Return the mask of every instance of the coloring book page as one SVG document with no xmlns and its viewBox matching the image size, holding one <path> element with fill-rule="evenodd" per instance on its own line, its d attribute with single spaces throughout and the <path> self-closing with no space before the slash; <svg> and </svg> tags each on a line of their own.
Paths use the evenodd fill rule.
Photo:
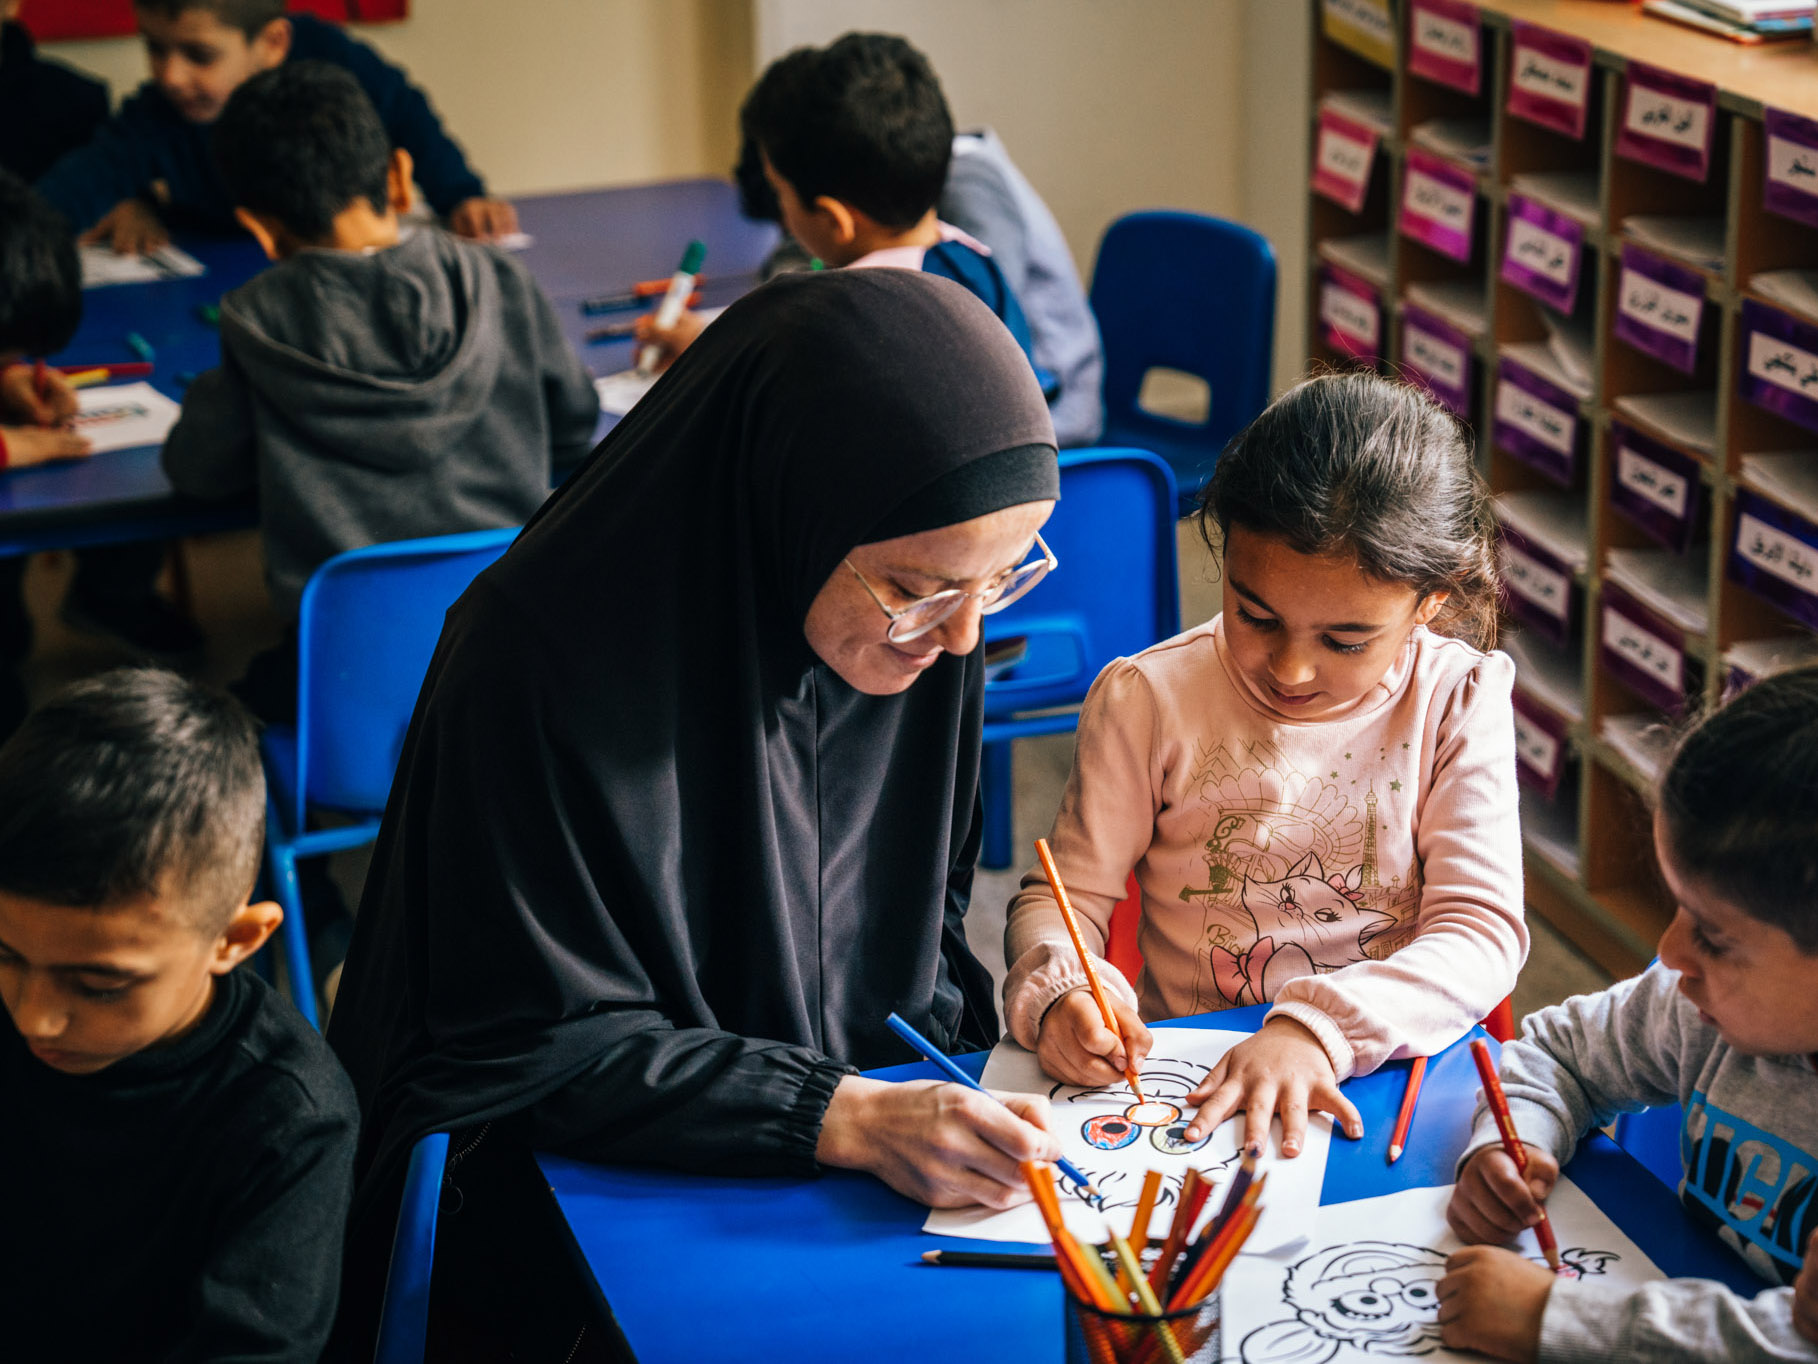
<svg viewBox="0 0 1818 1364">
<path fill-rule="evenodd" d="M 1174 1215 L 1187 1168 L 1197 1168 L 1213 1187 L 1200 1220 L 1215 1214 L 1241 1161 L 1242 1114 L 1229 1119 L 1202 1141 L 1189 1147 L 1182 1139 L 1193 1110 L 1186 1098 L 1227 1052 L 1252 1034 L 1228 1031 L 1154 1027 L 1154 1047 L 1139 1073 L 1145 1102 L 1139 1104 L 1126 1081 L 1090 1090 L 1057 1082 L 1042 1072 L 1034 1054 L 1007 1040 L 994 1049 L 983 1072 L 983 1084 L 992 1091 L 1038 1093 L 1049 1096 L 1062 1154 L 1093 1182 L 1102 1200 L 1089 1200 L 1064 1175 L 1058 1178 L 1066 1226 L 1078 1236 L 1102 1242 L 1107 1222 L 1122 1235 L 1129 1232 L 1145 1173 L 1155 1169 L 1164 1175 L 1160 1197 L 1149 1226 L 1151 1237 L 1164 1237 Z M 1332 1133 L 1329 1116 L 1312 1116 L 1300 1156 L 1290 1160 L 1279 1159 L 1280 1121 L 1272 1123 L 1270 1148 L 1258 1169 L 1269 1173 L 1261 1218 L 1245 1249 L 1252 1255 L 1293 1251 L 1313 1234 Z M 1002 1212 L 981 1208 L 932 1210 L 922 1229 L 933 1234 L 996 1241 L 1045 1243 L 1050 1238 L 1038 1210 L 1027 1204 Z"/>
<path fill-rule="evenodd" d="M 91 440 L 94 453 L 162 444 L 181 412 L 180 405 L 145 382 L 91 388 L 78 391 L 78 411 L 72 422 L 73 430 Z"/>
<path fill-rule="evenodd" d="M 145 283 L 204 275 L 207 271 L 202 262 L 175 245 L 168 243 L 143 254 L 121 254 L 104 245 L 90 244 L 79 247 L 83 289 L 122 284 Z"/>
<path fill-rule="evenodd" d="M 1234 1263 L 1223 1282 L 1223 1347 L 1226 1364 L 1377 1364 L 1394 1357 L 1415 1357 L 1432 1362 L 1483 1358 L 1445 1349 L 1440 1343 L 1437 1288 L 1448 1255 L 1463 1246 L 1444 1221 L 1453 1186 L 1416 1189 L 1324 1207 L 1312 1244 L 1287 1262 L 1244 1256 Z M 1564 1260 L 1561 1275 L 1631 1289 L 1664 1277 L 1646 1255 L 1608 1219 L 1569 1178 L 1561 1178 L 1546 1204 Z M 1515 1248 L 1531 1260 L 1545 1263 L 1531 1229 L 1523 1233 Z"/>
</svg>

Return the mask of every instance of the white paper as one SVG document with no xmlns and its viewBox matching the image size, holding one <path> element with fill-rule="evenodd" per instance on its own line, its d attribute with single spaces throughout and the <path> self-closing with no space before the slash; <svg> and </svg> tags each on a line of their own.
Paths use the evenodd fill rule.
<svg viewBox="0 0 1818 1364">
<path fill-rule="evenodd" d="M 1463 280 L 1409 282 L 1406 291 L 1407 301 L 1438 316 L 1469 336 L 1475 337 L 1483 335 L 1488 323 L 1488 308 L 1485 290 L 1481 281 Z"/>
<path fill-rule="evenodd" d="M 595 385 L 603 413 L 623 417 L 652 388 L 660 376 L 656 373 L 641 375 L 634 368 L 609 374 L 596 379 Z"/>
<path fill-rule="evenodd" d="M 497 248 L 509 252 L 521 252 L 535 245 L 535 238 L 530 234 L 520 231 L 503 234 L 494 239 L 491 244 Z"/>
<path fill-rule="evenodd" d="M 1658 713 L 1643 712 L 1609 716 L 1602 721 L 1599 729 L 1600 737 L 1629 762 L 1650 785 L 1658 780 L 1673 744 L 1673 731 Z"/>
<path fill-rule="evenodd" d="M 1539 310 L 1548 332 L 1547 349 L 1561 372 L 1572 380 L 1570 388 L 1581 397 L 1590 397 L 1594 383 L 1595 349 L 1592 319 L 1583 313 L 1565 319 L 1544 308 Z"/>
<path fill-rule="evenodd" d="M 1818 523 L 1818 450 L 1776 452 L 1743 454 L 1740 459 L 1741 480 L 1744 485 L 1773 499 L 1800 513 L 1808 520 Z"/>
<path fill-rule="evenodd" d="M 1185 1170 L 1193 1166 L 1214 1186 L 1204 1216 L 1214 1213 L 1240 1163 L 1241 1114 L 1223 1123 L 1199 1147 L 1184 1152 L 1174 1143 L 1192 1112 L 1185 1097 L 1228 1051 L 1251 1034 L 1164 1026 L 1152 1029 L 1156 1042 L 1139 1075 L 1147 1104 L 1138 1106 L 1126 1082 L 1090 1091 L 1058 1083 L 1043 1073 L 1035 1056 L 1010 1040 L 992 1050 L 982 1081 L 991 1090 L 1049 1095 L 1062 1153 L 1098 1187 L 1103 1204 L 1087 1202 L 1067 1179 L 1060 1180 L 1062 1213 L 1069 1229 L 1079 1236 L 1102 1242 L 1106 1223 L 1127 1235 L 1145 1174 L 1154 1169 L 1164 1174 L 1161 1198 L 1151 1222 L 1151 1235 L 1163 1235 L 1174 1213 Z M 1317 1114 L 1310 1118 L 1302 1153 L 1290 1161 L 1279 1159 L 1280 1121 L 1273 1123 L 1262 1215 L 1245 1251 L 1250 1255 L 1291 1251 L 1313 1233 L 1331 1136 L 1331 1118 Z M 994 1241 L 1045 1242 L 1050 1238 L 1038 1211 L 1027 1204 L 1001 1213 L 983 1208 L 931 1211 L 922 1230 L 933 1234 Z M 1114 1150 L 1093 1142 L 1121 1142 Z"/>
<path fill-rule="evenodd" d="M 78 412 L 72 423 L 75 431 L 90 440 L 95 453 L 161 444 L 181 413 L 180 405 L 144 381 L 129 384 L 82 389 L 77 393 Z"/>
<path fill-rule="evenodd" d="M 1583 719 L 1583 703 L 1581 661 L 1576 653 L 1563 650 L 1541 636 L 1524 631 L 1505 634 L 1500 646 L 1513 660 L 1517 669 L 1516 686 L 1547 706 L 1574 721 Z"/>
<path fill-rule="evenodd" d="M 1623 395 L 1615 398 L 1614 405 L 1618 414 L 1651 429 L 1670 441 L 1707 456 L 1714 455 L 1717 433 L 1717 408 L 1715 392 L 1710 389 L 1661 393 Z"/>
<path fill-rule="evenodd" d="M 1726 667 L 1743 673 L 1753 682 L 1783 671 L 1818 663 L 1818 639 L 1808 635 L 1737 642 L 1724 652 L 1722 658 Z"/>
<path fill-rule="evenodd" d="M 1498 521 L 1510 526 L 1527 541 L 1544 549 L 1575 571 L 1583 570 L 1589 561 L 1589 532 L 1588 515 L 1584 497 L 1562 491 L 1531 490 L 1498 494 L 1495 499 Z"/>
<path fill-rule="evenodd" d="M 1777 305 L 1798 313 L 1811 320 L 1818 320 L 1818 270 L 1784 269 L 1757 273 L 1749 282 L 1750 289 L 1763 298 Z"/>
<path fill-rule="evenodd" d="M 1590 399 L 1592 388 L 1588 375 L 1576 373 L 1564 365 L 1549 343 L 1536 341 L 1506 344 L 1500 348 L 1500 352 L 1580 399 Z"/>
<path fill-rule="evenodd" d="M 1638 601 L 1689 633 L 1703 633 L 1708 624 L 1706 556 L 1701 552 L 1678 554 L 1666 549 L 1611 549 L 1607 555 L 1605 578 L 1628 591 Z"/>
<path fill-rule="evenodd" d="M 1447 158 L 1465 162 L 1479 169 L 1488 165 L 1492 148 L 1490 121 L 1487 117 L 1469 117 L 1459 118 L 1439 117 L 1424 121 L 1413 128 L 1411 135 L 1413 142 Z"/>
<path fill-rule="evenodd" d="M 1512 176 L 1509 190 L 1539 202 L 1588 226 L 1595 226 L 1600 222 L 1598 173 L 1594 171 L 1532 172 Z"/>
<path fill-rule="evenodd" d="M 1387 232 L 1321 240 L 1316 248 L 1320 257 L 1344 269 L 1349 270 L 1380 288 L 1387 288 L 1390 264 L 1390 242 Z"/>
<path fill-rule="evenodd" d="M 202 262 L 173 244 L 167 244 L 142 255 L 116 253 L 111 247 L 95 244 L 83 245 L 79 249 L 83 288 L 153 282 L 204 275 L 207 269 Z"/>
<path fill-rule="evenodd" d="M 1392 126 L 1392 105 L 1388 89 L 1350 89 L 1328 91 L 1321 98 L 1319 107 L 1331 110 L 1374 129 L 1381 135 L 1388 136 Z"/>
<path fill-rule="evenodd" d="M 1663 215 L 1632 215 L 1622 220 L 1621 230 L 1642 246 L 1676 257 L 1697 267 L 1713 271 L 1720 270 L 1723 264 L 1725 223 L 1722 217 L 1687 217 Z"/>
<path fill-rule="evenodd" d="M 1437 1288 L 1447 1255 L 1463 1246 L 1444 1221 L 1453 1186 L 1416 1189 L 1324 1207 L 1311 1251 L 1288 1263 L 1243 1256 L 1227 1272 L 1222 1289 L 1224 1359 L 1232 1364 L 1379 1364 L 1386 1358 L 1417 1357 L 1432 1364 L 1483 1358 L 1447 1350 L 1440 1343 Z M 1564 1275 L 1617 1289 L 1634 1289 L 1664 1277 L 1657 1267 L 1569 1178 L 1561 1178 L 1547 1201 L 1548 1215 L 1560 1242 Z M 1532 1261 L 1545 1263 L 1531 1230 L 1523 1233 L 1515 1248 Z"/>
</svg>

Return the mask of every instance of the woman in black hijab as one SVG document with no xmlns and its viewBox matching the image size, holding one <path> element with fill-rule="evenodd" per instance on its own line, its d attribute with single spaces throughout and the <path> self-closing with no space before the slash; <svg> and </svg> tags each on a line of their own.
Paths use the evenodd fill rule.
<svg viewBox="0 0 1818 1364">
<path fill-rule="evenodd" d="M 787 277 L 752 293 L 717 320 L 450 612 L 404 747 L 328 1036 L 356 1083 L 365 1116 L 351 1268 L 357 1274 L 361 1239 L 388 1241 L 404 1158 L 420 1134 L 453 1128 L 590 1158 L 726 1173 L 811 1172 L 824 1163 L 871 1170 L 907 1194 L 935 1204 L 1016 1201 L 1018 1160 L 1053 1154 L 1038 1101 L 1012 1115 L 953 1086 L 876 1086 L 853 1070 L 912 1058 L 883 1022 L 895 1009 L 942 1045 L 971 1050 L 996 1040 L 991 979 L 965 946 L 963 923 L 977 847 L 982 670 L 978 612 L 1012 570 L 1044 557 L 1035 535 L 1059 491 L 1052 428 L 1034 374 L 1000 321 L 962 288 L 920 273 L 884 269 Z M 932 593 L 958 590 L 956 611 L 909 640 L 891 615 Z"/>
</svg>

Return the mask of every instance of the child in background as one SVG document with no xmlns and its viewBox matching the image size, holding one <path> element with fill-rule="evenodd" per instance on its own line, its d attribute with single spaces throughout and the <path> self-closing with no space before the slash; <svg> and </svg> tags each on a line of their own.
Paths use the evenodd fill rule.
<svg viewBox="0 0 1818 1364">
<path fill-rule="evenodd" d="M 1234 1049 L 1195 1093 L 1194 1140 L 1243 1107 L 1249 1145 L 1262 1143 L 1279 1108 L 1286 1156 L 1299 1153 L 1309 1108 L 1335 1113 L 1353 1138 L 1363 1127 L 1337 1083 L 1397 1057 L 1431 1054 L 1451 1043 L 1509 993 L 1526 953 L 1509 658 L 1493 652 L 1497 583 L 1491 508 L 1461 425 L 1416 390 L 1368 373 L 1315 377 L 1282 396 L 1225 450 L 1202 497 L 1199 526 L 1222 563 L 1223 611 L 1207 623 L 1104 669 L 1080 714 L 1076 758 L 1049 841 L 1090 947 L 1101 955 L 1111 913 L 1133 868 L 1141 890 L 1143 971 L 1136 990 L 1107 961 L 1095 963 L 1121 1023 L 1122 1041 L 1103 1025 L 1041 869 L 1025 874 L 1006 923 L 1005 1011 L 1009 1030 L 1056 1078 L 1084 1085 L 1114 1084 L 1151 1043 L 1142 1020 L 1273 1002 L 1262 1030 Z"/>
<path fill-rule="evenodd" d="M 955 133 L 947 177 L 936 205 L 938 219 L 971 235 L 990 249 L 993 259 L 1026 314 L 1035 365 L 1053 377 L 1058 390 L 1049 407 L 1059 445 L 1064 448 L 1093 445 L 1103 429 L 1103 351 L 1099 332 L 1065 238 L 1047 205 L 1011 159 L 1001 139 L 989 129 Z M 759 220 L 780 221 L 780 209 L 763 167 L 763 159 L 747 129 L 735 173 L 744 215 Z M 840 40 L 855 47 L 879 49 L 886 64 L 911 56 L 919 68 L 927 59 L 900 38 L 854 33 Z M 765 262 L 764 275 L 807 267 L 811 259 L 798 244 L 787 238 Z"/>
<path fill-rule="evenodd" d="M 31 183 L 44 174 L 59 157 L 86 144 L 109 114 L 107 86 L 60 63 L 39 58 L 31 34 L 15 20 L 21 0 L 0 0 L 0 167 Z"/>
<path fill-rule="evenodd" d="M 1472 1246 L 1452 1256 L 1439 1290 L 1444 1343 L 1510 1360 L 1642 1359 L 1688 1361 L 1818 1360 L 1810 1248 L 1818 1214 L 1818 864 L 1818 670 L 1806 669 L 1766 678 L 1683 736 L 1661 779 L 1653 827 L 1656 855 L 1677 909 L 1660 942 L 1658 961 L 1640 976 L 1528 1016 L 1520 1040 L 1503 1047 L 1499 1070 L 1516 1126 L 1530 1154 L 1525 1182 L 1501 1147 L 1494 1119 L 1481 1104 L 1448 1213 L 1453 1229 Z M 1664 1281 L 1630 1292 L 1560 1279 L 1501 1246 L 1538 1218 L 1539 1206 L 1585 1133 L 1623 1113 L 1674 1103 L 1683 1105 L 1681 1202 L 1767 1283 L 1776 1285 L 1748 1300 L 1709 1280 Z"/>
<path fill-rule="evenodd" d="M 222 298 L 222 365 L 193 382 L 163 452 L 164 468 L 177 490 L 202 498 L 234 497 L 257 486 L 268 577 L 276 606 L 294 622 L 306 578 L 334 554 L 373 543 L 520 524 L 547 498 L 554 468 L 587 453 L 599 412 L 594 384 L 565 341 L 552 306 L 518 259 L 431 228 L 401 231 L 398 215 L 408 204 L 412 159 L 391 143 L 359 83 L 345 70 L 320 62 L 293 62 L 251 78 L 236 90 L 215 132 L 219 163 L 239 219 L 278 265 Z M 294 629 L 284 647 L 255 661 L 238 692 L 262 719 L 294 720 L 297 644 Z"/>
<path fill-rule="evenodd" d="M 825 49 L 798 48 L 770 65 L 748 95 L 739 115 L 747 146 L 755 151 L 786 231 L 828 267 L 895 267 L 930 272 L 954 280 L 981 298 L 1005 324 L 1034 364 L 1028 320 L 988 248 L 938 217 L 934 206 L 946 181 L 953 142 L 952 121 L 937 79 L 924 57 L 902 39 L 884 35 L 850 34 Z M 705 324 L 696 314 L 686 312 L 674 328 L 659 332 L 651 316 L 641 320 L 637 336 L 674 355 L 687 347 Z"/>
<path fill-rule="evenodd" d="M 0 1201 L 7 1223 L 0 1249 L 8 1359 L 74 1361 L 259 1359 L 314 1364 L 334 1317 L 358 1119 L 352 1086 L 320 1037 L 251 970 L 236 969 L 264 944 L 282 917 L 275 903 L 250 903 L 260 858 L 266 799 L 254 723 L 237 705 L 165 671 L 125 668 L 76 685 L 40 708 L 0 752 Z"/>
<path fill-rule="evenodd" d="M 38 187 L 91 240 L 107 242 L 120 252 L 140 252 L 165 243 L 171 220 L 219 231 L 232 229 L 234 203 L 213 162 L 211 128 L 237 87 L 254 74 L 297 60 L 327 61 L 354 74 L 371 99 L 393 144 L 408 152 L 428 201 L 462 235 L 485 239 L 516 230 L 515 212 L 508 203 L 490 197 L 426 99 L 400 70 L 335 26 L 305 14 L 285 14 L 284 0 L 139 0 L 134 11 L 151 63 L 152 79 L 131 96 L 89 145 L 57 162 Z M 307 167 L 284 167 L 305 176 Z"/>
</svg>

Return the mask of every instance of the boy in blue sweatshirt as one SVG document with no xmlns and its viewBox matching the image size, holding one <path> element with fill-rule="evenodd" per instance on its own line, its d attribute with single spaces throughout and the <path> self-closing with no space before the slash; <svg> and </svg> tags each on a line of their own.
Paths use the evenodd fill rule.
<svg viewBox="0 0 1818 1364">
<path fill-rule="evenodd" d="M 107 242 L 120 252 L 144 251 L 166 242 L 170 223 L 232 231 L 234 204 L 217 170 L 211 150 L 211 129 L 235 89 L 251 76 L 293 60 L 320 60 L 351 71 L 375 106 L 392 144 L 410 153 L 418 182 L 430 204 L 461 235 L 485 240 L 517 230 L 512 206 L 490 196 L 420 90 L 401 71 L 333 25 L 303 14 L 285 15 L 284 0 L 139 0 L 134 10 L 153 75 L 87 146 L 62 158 L 37 185 L 89 240 Z"/>
</svg>

